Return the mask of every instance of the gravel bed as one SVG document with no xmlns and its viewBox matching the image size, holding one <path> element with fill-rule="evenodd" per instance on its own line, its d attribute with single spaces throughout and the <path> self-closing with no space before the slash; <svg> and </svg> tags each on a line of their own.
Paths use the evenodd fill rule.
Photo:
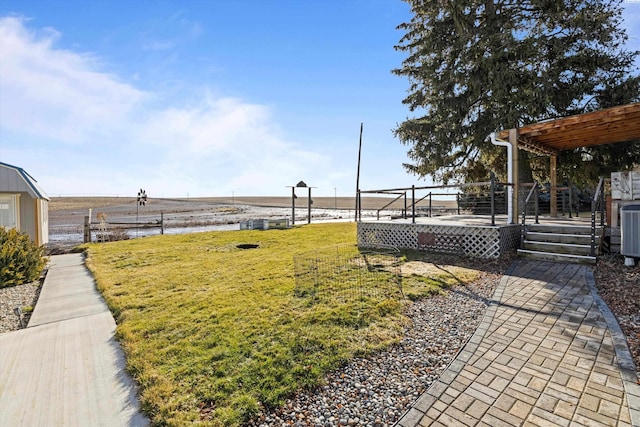
<svg viewBox="0 0 640 427">
<path fill-rule="evenodd" d="M 482 319 L 495 288 L 507 263 L 500 266 L 499 272 L 482 272 L 478 280 L 466 286 L 455 286 L 446 294 L 417 301 L 409 306 L 406 313 L 411 322 L 404 332 L 404 337 L 399 343 L 384 351 L 367 357 L 354 359 L 340 369 L 326 377 L 325 384 L 311 391 L 300 393 L 291 399 L 282 407 L 270 412 L 263 411 L 248 424 L 252 426 L 368 426 L 379 427 L 393 425 L 408 408 L 444 371 L 472 335 Z"/>
<path fill-rule="evenodd" d="M 599 256 L 594 275 L 598 292 L 615 316 L 626 338 L 633 359 L 636 366 L 636 373 L 640 385 L 640 261 L 636 260 L 635 266 L 625 266 L 623 257 L 619 255 Z"/>
<path fill-rule="evenodd" d="M 320 427 L 343 426 L 368 426 L 379 427 L 393 425 L 410 406 L 444 371 L 460 349 L 473 334 L 483 317 L 488 302 L 511 260 L 480 265 L 472 260 L 453 263 L 461 266 L 483 270 L 478 280 L 466 286 L 453 287 L 447 294 L 415 302 L 408 308 L 407 315 L 411 321 L 400 343 L 386 350 L 368 357 L 355 359 L 326 377 L 324 385 L 310 391 L 302 392 L 287 401 L 284 406 L 272 411 L 263 411 L 247 424 L 252 427 L 283 426 L 309 426 Z M 624 332 L 638 371 L 639 385 L 640 383 L 640 265 L 624 268 L 621 256 L 608 256 L 600 259 L 595 269 L 595 278 L 599 292 L 615 315 Z M 447 264 L 446 258 L 432 262 Z"/>
<path fill-rule="evenodd" d="M 0 288 L 0 333 L 4 333 L 20 329 L 20 320 L 13 310 L 17 307 L 23 308 L 28 306 L 35 307 L 41 288 L 41 281 L 15 286 Z M 30 313 L 23 313 L 23 319 L 24 325 L 28 324 Z"/>
</svg>

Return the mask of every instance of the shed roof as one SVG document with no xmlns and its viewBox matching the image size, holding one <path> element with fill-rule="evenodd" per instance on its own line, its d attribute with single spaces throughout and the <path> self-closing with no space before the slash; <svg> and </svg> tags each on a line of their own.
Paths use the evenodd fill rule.
<svg viewBox="0 0 640 427">
<path fill-rule="evenodd" d="M 50 200 L 46 194 L 38 184 L 36 180 L 23 169 L 6 163 L 0 162 L 0 188 L 0 192 L 27 192 L 32 198 Z"/>
<path fill-rule="evenodd" d="M 560 151 L 598 145 L 630 141 L 640 139 L 640 103 L 634 103 L 596 111 L 528 125 L 518 128 L 518 146 L 525 150 L 541 154 L 556 154 Z M 504 130 L 498 133 L 498 137 L 502 139 L 508 139 L 510 130 Z"/>
</svg>

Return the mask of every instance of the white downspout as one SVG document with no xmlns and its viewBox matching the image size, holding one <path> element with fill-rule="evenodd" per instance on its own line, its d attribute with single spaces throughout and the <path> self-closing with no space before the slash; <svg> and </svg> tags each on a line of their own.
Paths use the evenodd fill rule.
<svg viewBox="0 0 640 427">
<path fill-rule="evenodd" d="M 512 144 L 508 141 L 497 139 L 495 132 L 491 132 L 490 137 L 491 143 L 498 146 L 503 146 L 507 148 L 507 179 L 508 183 L 513 184 L 513 163 Z M 508 217 L 507 224 L 513 224 L 513 186 L 509 184 L 507 193 L 508 213 Z"/>
</svg>

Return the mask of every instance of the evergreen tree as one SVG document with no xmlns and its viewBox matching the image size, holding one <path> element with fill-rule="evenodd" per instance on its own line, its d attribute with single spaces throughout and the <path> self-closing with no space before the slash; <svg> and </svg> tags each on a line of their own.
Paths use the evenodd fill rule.
<svg viewBox="0 0 640 427">
<path fill-rule="evenodd" d="M 639 101 L 640 82 L 633 62 L 638 53 L 623 49 L 627 36 L 621 25 L 621 1 L 584 0 L 406 0 L 412 8 L 413 18 L 397 27 L 405 32 L 396 49 L 408 54 L 401 67 L 392 72 L 407 77 L 410 84 L 407 97 L 403 101 L 418 117 L 408 118 L 393 131 L 402 143 L 410 147 L 408 154 L 413 163 L 403 165 L 407 170 L 421 177 L 429 175 L 441 182 L 485 180 L 489 170 L 504 171 L 505 153 L 487 140 L 489 133 L 527 124 Z M 583 160 L 585 151 L 595 159 L 609 161 L 616 157 L 615 170 L 640 162 L 640 143 L 633 142 L 563 152 L 559 159 L 560 172 L 573 181 L 582 182 L 590 181 L 612 163 L 594 163 L 594 168 L 567 167 L 573 162 Z M 523 165 L 531 165 L 530 173 L 539 179 L 548 176 L 548 165 L 524 152 Z M 629 155 L 616 156 L 621 151 Z"/>
</svg>

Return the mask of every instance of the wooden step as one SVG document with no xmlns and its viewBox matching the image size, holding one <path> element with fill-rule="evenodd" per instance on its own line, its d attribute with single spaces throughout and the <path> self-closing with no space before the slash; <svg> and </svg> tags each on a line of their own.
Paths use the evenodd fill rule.
<svg viewBox="0 0 640 427">
<path fill-rule="evenodd" d="M 523 249 L 533 251 L 551 253 L 569 254 L 578 255 L 590 255 L 591 251 L 591 244 L 574 244 L 551 242 L 545 242 L 525 240 Z"/>
<path fill-rule="evenodd" d="M 591 227 L 589 226 L 556 225 L 542 224 L 526 224 L 525 227 L 527 232 L 553 233 L 558 234 L 586 235 L 591 235 Z M 596 229 L 596 233 L 597 235 L 601 233 L 601 227 L 597 226 Z"/>
<path fill-rule="evenodd" d="M 518 249 L 517 252 L 519 256 L 523 256 L 528 258 L 547 261 L 560 262 L 564 262 L 586 264 L 595 264 L 596 260 L 596 257 L 587 256 L 581 255 L 573 255 L 567 254 L 553 253 L 534 251 L 523 249 Z"/>
<path fill-rule="evenodd" d="M 538 242 L 547 242 L 571 244 L 584 245 L 591 245 L 591 234 L 586 235 L 582 234 L 565 234 L 559 233 L 537 232 L 526 232 L 526 240 Z M 600 235 L 596 233 L 596 244 L 599 245 Z"/>
</svg>

